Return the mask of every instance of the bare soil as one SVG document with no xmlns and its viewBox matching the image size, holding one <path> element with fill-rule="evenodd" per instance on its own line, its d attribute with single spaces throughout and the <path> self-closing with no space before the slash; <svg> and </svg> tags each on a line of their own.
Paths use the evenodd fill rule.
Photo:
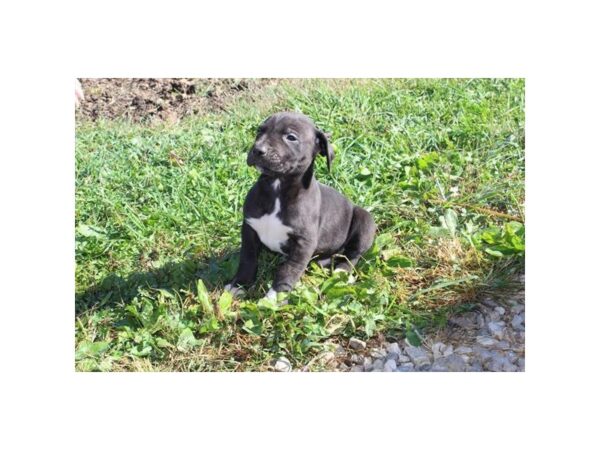
<svg viewBox="0 0 600 450">
<path fill-rule="evenodd" d="M 162 122 L 176 122 L 187 116 L 215 112 L 226 111 L 232 100 L 241 95 L 248 94 L 277 82 L 277 79 L 217 79 L 169 78 L 85 78 L 80 80 L 84 91 L 85 98 L 76 111 L 76 120 L 81 121 L 113 120 L 118 119 L 141 123 Z"/>
</svg>

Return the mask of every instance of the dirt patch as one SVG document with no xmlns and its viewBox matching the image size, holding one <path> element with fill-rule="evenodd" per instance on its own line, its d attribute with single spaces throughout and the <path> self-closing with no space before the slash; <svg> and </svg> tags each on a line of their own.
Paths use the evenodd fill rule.
<svg viewBox="0 0 600 450">
<path fill-rule="evenodd" d="M 84 92 L 85 98 L 76 112 L 76 120 L 81 121 L 88 121 L 121 119 L 144 123 L 160 121 L 175 122 L 187 116 L 227 110 L 232 101 L 241 95 L 249 95 L 270 85 L 277 83 L 278 79 L 205 79 L 183 78 L 92 78 L 88 79 L 80 79 Z"/>
</svg>

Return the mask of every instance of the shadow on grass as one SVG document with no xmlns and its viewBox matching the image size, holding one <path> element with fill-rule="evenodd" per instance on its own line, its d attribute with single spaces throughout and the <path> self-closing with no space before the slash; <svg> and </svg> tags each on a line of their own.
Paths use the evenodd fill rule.
<svg viewBox="0 0 600 450">
<path fill-rule="evenodd" d="M 140 289 L 163 289 L 173 292 L 186 290 L 197 293 L 196 281 L 201 278 L 209 290 L 221 288 L 232 278 L 237 268 L 239 257 L 239 250 L 231 250 L 223 253 L 202 258 L 190 258 L 177 262 L 169 262 L 156 269 L 143 272 L 135 272 L 125 277 L 111 274 L 97 284 L 82 292 L 75 294 L 75 309 L 76 317 L 91 309 L 108 307 L 118 303 L 129 303 L 138 295 Z"/>
</svg>

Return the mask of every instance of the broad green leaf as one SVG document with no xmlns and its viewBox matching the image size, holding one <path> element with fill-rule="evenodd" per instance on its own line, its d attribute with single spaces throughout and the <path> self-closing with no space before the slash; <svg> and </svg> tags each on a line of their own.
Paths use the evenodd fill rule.
<svg viewBox="0 0 600 450">
<path fill-rule="evenodd" d="M 365 333 L 369 338 L 372 337 L 376 327 L 375 319 L 374 321 L 372 318 L 367 318 L 365 322 Z"/>
<path fill-rule="evenodd" d="M 131 353 L 135 356 L 142 357 L 147 356 L 152 352 L 152 348 L 151 345 L 147 344 L 140 349 L 136 348 L 138 347 L 134 347 L 131 349 Z"/>
<path fill-rule="evenodd" d="M 260 335 L 262 332 L 262 325 L 260 322 L 256 322 L 250 319 L 244 322 L 244 324 L 243 329 L 249 333 L 255 335 Z"/>
<path fill-rule="evenodd" d="M 111 343 L 103 341 L 98 341 L 94 342 L 84 341 L 79 346 L 77 350 L 75 355 L 76 359 L 82 359 L 85 357 L 91 357 L 99 355 L 105 352 L 109 347 Z"/>
<path fill-rule="evenodd" d="M 212 304 L 210 300 L 208 292 L 202 280 L 198 278 L 197 283 L 197 298 L 199 303 L 201 307 L 202 313 L 207 316 L 210 317 L 214 316 L 214 309 Z"/>
<path fill-rule="evenodd" d="M 446 209 L 445 213 L 444 214 L 444 222 L 446 227 L 449 231 L 452 236 L 456 235 L 456 231 L 458 224 L 458 218 L 457 214 L 454 210 L 450 209 Z"/>
<path fill-rule="evenodd" d="M 270 310 L 275 311 L 279 309 L 279 302 L 277 298 L 269 298 L 265 296 L 258 301 L 257 304 L 260 308 L 264 308 Z"/>
<path fill-rule="evenodd" d="M 503 253 L 497 250 L 493 250 L 493 249 L 488 247 L 488 248 L 485 249 L 485 252 L 492 256 L 497 257 L 503 257 L 504 255 Z"/>
<path fill-rule="evenodd" d="M 355 287 L 351 285 L 343 284 L 345 285 L 335 285 L 327 289 L 326 295 L 328 299 L 332 299 L 341 298 L 347 295 L 354 295 L 356 291 Z"/>
<path fill-rule="evenodd" d="M 414 264 L 411 259 L 401 255 L 401 249 L 387 249 L 382 252 L 382 257 L 390 267 L 410 267 Z"/>
<path fill-rule="evenodd" d="M 314 304 L 318 299 L 318 293 L 313 290 L 315 289 L 311 288 L 303 287 L 303 288 L 300 293 L 300 298 L 309 304 Z"/>
<path fill-rule="evenodd" d="M 158 337 L 160 338 L 156 338 L 156 345 L 161 348 L 172 347 L 174 346 L 165 339 L 163 338 Z"/>
<path fill-rule="evenodd" d="M 440 226 L 442 227 L 433 227 L 433 226 L 429 228 L 428 234 L 432 237 L 437 238 L 446 237 L 449 235 L 449 231 L 446 227 Z M 440 220 L 444 219 L 441 216 Z"/>
<path fill-rule="evenodd" d="M 323 294 L 326 294 L 329 289 L 330 289 L 337 284 L 341 282 L 341 280 L 337 275 L 337 274 L 342 272 L 336 272 L 336 273 L 322 283 L 320 289 Z"/>
<path fill-rule="evenodd" d="M 200 332 L 203 333 L 210 333 L 218 330 L 222 327 L 218 320 L 215 316 L 211 317 L 205 321 L 200 328 Z"/>
<path fill-rule="evenodd" d="M 106 238 L 106 231 L 101 228 L 94 226 L 84 224 L 80 224 L 76 229 L 77 233 L 85 237 Z"/>
<path fill-rule="evenodd" d="M 187 351 L 195 347 L 199 342 L 194 336 L 193 331 L 189 328 L 185 328 L 180 334 L 177 344 L 177 349 L 181 351 Z"/>
<path fill-rule="evenodd" d="M 218 302 L 218 306 L 220 311 L 224 316 L 228 314 L 230 311 L 233 299 L 232 294 L 228 291 L 224 291 L 219 298 Z"/>
</svg>

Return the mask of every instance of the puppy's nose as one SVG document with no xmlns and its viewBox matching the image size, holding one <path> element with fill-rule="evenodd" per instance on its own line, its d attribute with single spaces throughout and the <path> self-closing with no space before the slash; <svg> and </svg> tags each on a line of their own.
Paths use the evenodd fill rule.
<svg viewBox="0 0 600 450">
<path fill-rule="evenodd" d="M 259 147 L 255 146 L 253 149 L 253 153 L 257 156 L 263 156 L 266 152 L 266 151 L 263 147 Z"/>
</svg>

